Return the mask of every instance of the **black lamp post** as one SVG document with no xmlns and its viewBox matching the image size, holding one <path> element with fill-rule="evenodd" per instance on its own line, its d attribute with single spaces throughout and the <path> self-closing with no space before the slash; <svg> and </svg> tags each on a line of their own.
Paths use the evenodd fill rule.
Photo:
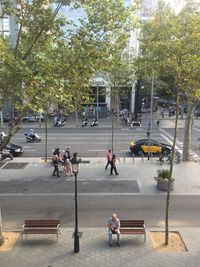
<svg viewBox="0 0 200 267">
<path fill-rule="evenodd" d="M 74 253 L 78 253 L 80 249 L 79 246 L 79 239 L 78 222 L 78 213 L 77 196 L 77 177 L 79 170 L 79 164 L 80 160 L 78 159 L 77 158 L 77 153 L 75 153 L 71 161 L 72 165 L 72 170 L 75 176 L 75 198 L 74 196 L 75 204 L 75 222 L 74 239 Z"/>
</svg>

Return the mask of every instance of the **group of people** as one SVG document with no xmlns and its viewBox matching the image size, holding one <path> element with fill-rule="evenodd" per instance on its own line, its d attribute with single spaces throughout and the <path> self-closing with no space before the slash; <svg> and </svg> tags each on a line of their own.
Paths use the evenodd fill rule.
<svg viewBox="0 0 200 267">
<path fill-rule="evenodd" d="M 105 169 L 106 171 L 108 167 L 110 164 L 110 175 L 113 175 L 113 170 L 115 173 L 115 175 L 119 175 L 119 174 L 116 167 L 116 161 L 121 159 L 117 158 L 115 154 L 114 155 L 110 149 L 109 148 L 107 155 L 107 163 L 105 167 Z"/>
<path fill-rule="evenodd" d="M 60 150 L 59 148 L 56 148 L 53 153 L 53 163 L 54 167 L 53 176 L 55 176 L 59 177 L 60 176 L 59 172 L 60 174 L 60 169 L 62 169 L 61 171 L 63 171 L 64 172 L 66 176 L 73 176 L 72 168 L 72 164 L 70 160 L 71 160 L 70 147 L 68 147 L 65 151 L 63 155 L 61 155 Z"/>
</svg>

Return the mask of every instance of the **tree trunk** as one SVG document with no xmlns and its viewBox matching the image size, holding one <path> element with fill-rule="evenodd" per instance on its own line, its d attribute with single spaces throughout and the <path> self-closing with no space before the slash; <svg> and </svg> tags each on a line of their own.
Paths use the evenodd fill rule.
<svg viewBox="0 0 200 267">
<path fill-rule="evenodd" d="M 188 106 L 187 115 L 185 121 L 184 139 L 183 144 L 183 161 L 189 161 L 191 160 L 190 155 L 190 148 L 191 132 L 191 125 L 193 113 L 194 108 L 194 104 L 190 102 L 188 102 Z"/>
<path fill-rule="evenodd" d="M 47 123 L 48 115 L 48 111 L 47 109 L 45 116 L 45 162 L 47 162 L 47 151 L 48 143 L 47 128 Z"/>
<path fill-rule="evenodd" d="M 78 128 L 79 127 L 79 123 L 78 112 L 78 104 L 76 98 L 75 100 L 75 112 L 74 110 L 75 115 L 75 119 L 76 127 Z"/>
<path fill-rule="evenodd" d="M 120 112 L 119 108 L 120 110 L 119 105 L 120 100 L 119 97 L 119 87 L 117 87 L 116 94 L 116 105 L 117 119 L 117 125 L 115 126 L 119 127 Z"/>
<path fill-rule="evenodd" d="M 1 206 L 0 207 L 0 245 L 3 245 L 4 241 L 3 230 L 2 219 Z"/>
<path fill-rule="evenodd" d="M 1 122 L 1 126 L 3 129 L 4 125 L 3 116 L 3 111 L 1 109 L 0 114 Z"/>
<path fill-rule="evenodd" d="M 175 123 L 174 136 L 172 148 L 172 155 L 170 165 L 170 175 L 169 180 L 167 193 L 166 200 L 166 206 L 165 223 L 165 245 L 167 246 L 169 243 L 169 217 L 170 199 L 170 192 L 172 179 L 173 167 L 173 161 L 175 154 L 175 150 L 176 140 L 178 132 L 178 126 L 179 108 L 179 92 L 177 92 L 176 103 L 176 118 Z"/>
</svg>

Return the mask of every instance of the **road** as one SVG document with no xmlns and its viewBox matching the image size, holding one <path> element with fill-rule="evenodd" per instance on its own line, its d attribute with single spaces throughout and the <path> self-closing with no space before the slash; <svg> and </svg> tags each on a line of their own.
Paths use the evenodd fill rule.
<svg viewBox="0 0 200 267">
<path fill-rule="evenodd" d="M 72 152 L 78 152 L 80 156 L 91 157 L 104 157 L 108 149 L 111 148 L 112 142 L 112 135 L 111 128 L 89 128 L 49 128 L 48 131 L 48 147 L 47 145 L 48 156 L 52 156 L 52 151 L 57 147 L 64 149 L 70 145 Z M 137 140 L 142 138 L 146 138 L 147 127 L 135 127 L 131 128 L 125 127 L 114 129 L 114 149 L 115 153 L 119 156 L 131 156 L 129 150 L 129 143 L 133 140 Z M 27 143 L 23 134 L 27 129 L 20 130 L 13 138 L 11 142 L 22 145 L 24 150 L 24 157 L 40 157 L 45 155 L 45 133 L 43 128 L 34 130 L 40 135 L 42 139 L 41 143 Z M 153 128 L 152 130 L 151 137 L 161 142 L 165 143 L 172 144 L 173 140 L 173 128 L 167 128 L 163 129 L 161 128 Z M 197 139 L 200 133 L 200 129 L 196 128 L 192 128 L 192 132 L 191 147 L 194 153 L 195 153 L 199 156 L 200 155 L 197 142 Z M 177 147 L 180 151 L 182 149 L 183 141 L 183 133 L 184 129 L 180 127 L 179 131 L 177 143 Z"/>
<path fill-rule="evenodd" d="M 87 194 L 85 195 L 79 195 L 78 203 L 79 217 L 79 227 L 102 227 L 106 226 L 106 219 L 111 215 L 113 211 L 116 211 L 121 218 L 126 218 L 145 219 L 146 227 L 164 227 L 165 209 L 165 195 L 159 195 L 105 195 Z M 1 195 L 0 200 L 3 212 L 2 213 L 4 225 L 4 229 L 19 229 L 23 223 L 25 218 L 60 218 L 62 225 L 71 227 L 74 226 L 74 199 L 73 194 L 68 195 L 64 194 L 24 195 L 18 196 L 14 195 L 6 196 Z M 170 227 L 200 227 L 200 219 L 199 206 L 200 196 L 181 196 L 176 195 L 171 198 L 172 203 L 170 211 Z"/>
</svg>

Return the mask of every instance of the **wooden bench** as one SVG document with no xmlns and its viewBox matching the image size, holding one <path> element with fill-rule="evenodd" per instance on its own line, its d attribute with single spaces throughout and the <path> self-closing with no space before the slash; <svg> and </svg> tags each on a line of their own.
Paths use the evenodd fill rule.
<svg viewBox="0 0 200 267">
<path fill-rule="evenodd" d="M 146 242 L 146 232 L 145 227 L 144 220 L 120 220 L 120 232 L 122 235 L 125 234 L 135 235 L 139 234 L 144 235 L 144 242 Z"/>
<path fill-rule="evenodd" d="M 58 234 L 60 234 L 60 220 L 26 220 L 25 219 L 24 224 L 22 227 L 22 231 L 21 236 L 23 241 L 23 235 L 32 234 L 55 234 L 57 238 L 57 243 L 58 241 Z"/>
</svg>

